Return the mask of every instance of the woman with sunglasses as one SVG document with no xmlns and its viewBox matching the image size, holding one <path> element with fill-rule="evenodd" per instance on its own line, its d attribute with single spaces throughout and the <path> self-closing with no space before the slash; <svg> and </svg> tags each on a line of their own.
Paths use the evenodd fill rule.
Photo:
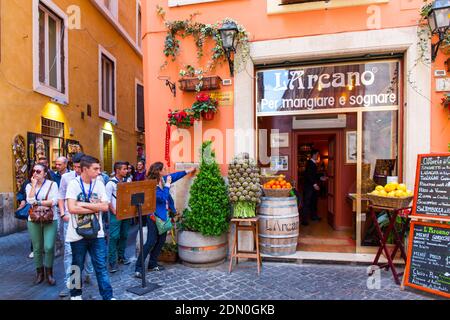
<svg viewBox="0 0 450 320">
<path fill-rule="evenodd" d="M 45 165 L 37 164 L 33 167 L 31 181 L 26 187 L 27 203 L 33 206 L 42 206 L 52 208 L 54 213 L 53 218 L 53 222 L 44 224 L 32 222 L 30 216 L 28 219 L 28 229 L 32 241 L 35 265 L 37 273 L 36 274 L 35 284 L 39 284 L 43 282 L 45 277 L 50 285 L 56 285 L 53 275 L 54 250 L 56 240 L 58 215 L 56 213 L 56 209 L 58 198 L 58 188 L 56 183 L 47 179 L 48 169 Z"/>
</svg>

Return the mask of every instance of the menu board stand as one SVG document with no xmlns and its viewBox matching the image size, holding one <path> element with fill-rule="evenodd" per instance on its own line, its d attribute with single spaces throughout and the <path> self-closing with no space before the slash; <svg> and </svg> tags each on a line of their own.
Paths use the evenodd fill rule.
<svg viewBox="0 0 450 320">
<path fill-rule="evenodd" d="M 441 153 L 439 154 L 422 154 L 418 156 L 414 197 L 408 245 L 407 261 L 401 287 L 402 291 L 405 286 L 450 298 L 450 153 Z"/>
</svg>

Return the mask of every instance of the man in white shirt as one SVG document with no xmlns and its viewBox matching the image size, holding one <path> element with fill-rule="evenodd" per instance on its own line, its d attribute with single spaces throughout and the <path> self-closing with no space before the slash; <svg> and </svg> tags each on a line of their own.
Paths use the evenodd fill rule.
<svg viewBox="0 0 450 320">
<path fill-rule="evenodd" d="M 122 220 L 118 220 L 116 214 L 117 184 L 126 182 L 127 168 L 127 164 L 124 162 L 118 162 L 114 164 L 115 176 L 106 184 L 106 191 L 109 202 L 109 270 L 112 274 L 113 273 L 118 271 L 117 263 L 127 265 L 131 263 L 125 256 L 125 252 L 130 224 L 130 219 Z"/>
<path fill-rule="evenodd" d="M 109 204 L 104 184 L 98 178 L 100 171 L 100 167 L 99 160 L 89 156 L 86 156 L 81 159 L 81 176 L 71 181 L 68 186 L 66 196 L 68 208 L 70 215 L 70 221 L 68 225 L 66 241 L 70 242 L 72 251 L 72 270 L 75 274 L 75 285 L 72 285 L 70 293 L 72 300 L 82 300 L 82 288 L 81 277 L 87 252 L 91 255 L 99 289 L 100 294 L 104 300 L 110 300 L 114 299 L 107 268 L 107 248 L 103 226 L 102 217 L 102 212 L 107 212 L 109 208 Z"/>
<path fill-rule="evenodd" d="M 70 218 L 70 215 L 67 207 L 66 198 L 67 187 L 70 181 L 80 176 L 81 172 L 80 164 L 81 160 L 84 155 L 83 153 L 77 153 L 72 157 L 73 167 L 74 170 L 64 174 L 61 178 L 60 187 L 59 185 L 58 204 L 59 210 L 61 217 L 61 219 L 64 223 L 64 264 L 65 276 L 64 281 L 66 285 L 63 289 L 59 294 L 60 297 L 66 297 L 70 295 L 69 288 L 69 281 L 71 273 L 72 259 L 72 253 L 70 243 L 65 240 L 66 238 L 67 230 Z M 89 283 L 93 273 L 93 268 L 90 256 L 88 255 L 86 260 L 85 265 L 86 276 L 85 283 Z"/>
</svg>

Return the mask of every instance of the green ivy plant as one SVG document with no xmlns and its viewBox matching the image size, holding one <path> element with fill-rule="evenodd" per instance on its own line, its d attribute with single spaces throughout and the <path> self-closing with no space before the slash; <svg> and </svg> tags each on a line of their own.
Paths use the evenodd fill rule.
<svg viewBox="0 0 450 320">
<path fill-rule="evenodd" d="M 235 56 L 235 69 L 239 72 L 248 60 L 250 56 L 249 36 L 245 28 L 229 17 L 213 24 L 204 24 L 193 20 L 200 13 L 195 13 L 190 15 L 189 19 L 170 21 L 165 21 L 165 25 L 167 29 L 167 34 L 165 40 L 163 52 L 165 56 L 173 61 L 175 61 L 180 52 L 180 41 L 177 37 L 185 38 L 189 36 L 193 36 L 197 49 L 197 57 L 199 61 L 204 56 L 203 47 L 207 38 L 211 38 L 215 43 L 211 53 L 211 58 L 207 65 L 206 71 L 212 71 L 220 63 L 227 60 L 222 44 L 222 40 L 220 36 L 219 28 L 226 22 L 233 22 L 238 26 L 237 45 L 237 52 Z M 165 19 L 165 13 L 161 14 L 161 9 L 157 8 L 158 15 Z M 168 65 L 166 61 L 162 67 Z"/>
<path fill-rule="evenodd" d="M 212 149 L 212 141 L 207 141 L 202 144 L 201 153 L 201 162 L 198 175 L 193 184 L 190 191 L 190 199 L 188 204 L 188 208 L 184 211 L 182 219 L 182 229 L 189 231 L 198 232 L 205 236 L 220 236 L 228 231 L 231 213 L 229 200 L 227 186 L 220 172 L 219 167 L 215 158 L 215 153 Z"/>
</svg>

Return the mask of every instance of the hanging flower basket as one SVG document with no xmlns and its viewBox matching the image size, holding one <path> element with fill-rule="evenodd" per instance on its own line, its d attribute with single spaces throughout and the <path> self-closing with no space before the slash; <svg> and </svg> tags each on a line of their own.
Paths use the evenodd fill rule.
<svg viewBox="0 0 450 320">
<path fill-rule="evenodd" d="M 214 118 L 215 112 L 211 110 L 210 111 L 204 112 L 203 110 L 202 115 L 203 120 L 208 121 L 212 121 Z"/>
<path fill-rule="evenodd" d="M 205 76 L 201 77 L 186 77 L 179 80 L 180 86 L 179 85 L 180 90 L 188 92 L 194 92 L 204 90 L 215 90 L 220 88 L 220 84 L 222 80 L 219 76 Z"/>
<path fill-rule="evenodd" d="M 176 111 L 169 110 L 167 124 L 175 126 L 179 128 L 183 128 L 187 129 L 193 126 L 196 119 L 197 120 L 199 119 L 198 118 L 193 111 L 189 109 L 185 109 L 185 110 L 178 111 L 180 110 L 174 110 Z"/>
<path fill-rule="evenodd" d="M 192 106 L 191 110 L 192 110 L 198 119 L 201 114 L 203 120 L 208 121 L 210 121 L 214 119 L 214 115 L 217 111 L 218 107 L 218 102 L 216 99 L 212 98 L 210 94 L 208 93 L 202 92 L 198 94 L 197 93 L 196 100 Z"/>
</svg>

